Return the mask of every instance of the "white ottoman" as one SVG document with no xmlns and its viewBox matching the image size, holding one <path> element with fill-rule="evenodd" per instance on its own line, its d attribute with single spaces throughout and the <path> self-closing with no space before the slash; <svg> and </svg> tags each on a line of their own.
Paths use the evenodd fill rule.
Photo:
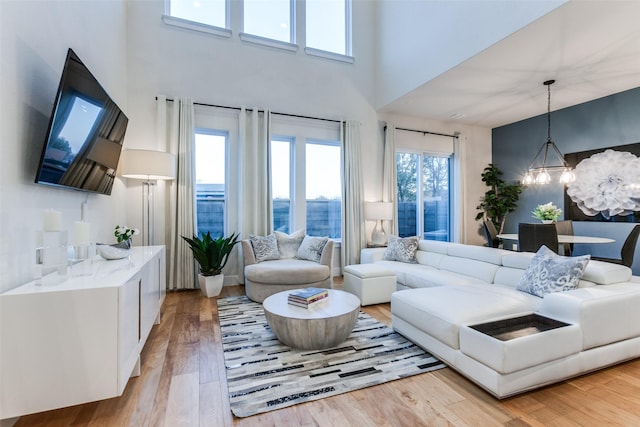
<svg viewBox="0 0 640 427">
<path fill-rule="evenodd" d="M 344 290 L 357 296 L 360 300 L 362 306 L 367 305 L 390 302 L 392 293 L 396 291 L 396 276 L 394 271 L 374 264 L 357 264 L 344 267 Z"/>
</svg>

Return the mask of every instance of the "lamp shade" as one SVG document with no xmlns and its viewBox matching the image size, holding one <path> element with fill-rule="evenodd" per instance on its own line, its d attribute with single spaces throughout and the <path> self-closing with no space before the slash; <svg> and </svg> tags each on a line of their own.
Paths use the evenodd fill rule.
<svg viewBox="0 0 640 427">
<path fill-rule="evenodd" d="M 371 220 L 389 220 L 393 219 L 393 203 L 389 202 L 365 202 L 365 215 L 366 219 Z"/>
<path fill-rule="evenodd" d="M 151 150 L 129 149 L 122 152 L 120 169 L 122 177 L 135 179 L 148 180 L 171 180 L 175 179 L 176 173 L 176 162 L 175 155 L 164 152 Z"/>
</svg>

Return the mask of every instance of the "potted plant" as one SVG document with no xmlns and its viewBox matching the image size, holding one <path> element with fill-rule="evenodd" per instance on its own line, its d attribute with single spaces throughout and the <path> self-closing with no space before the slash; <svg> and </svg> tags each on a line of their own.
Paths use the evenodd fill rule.
<svg viewBox="0 0 640 427">
<path fill-rule="evenodd" d="M 234 246 L 238 243 L 239 234 L 233 234 L 228 237 L 220 237 L 213 239 L 209 231 L 205 234 L 201 233 L 200 239 L 196 234 L 191 238 L 181 236 L 189 245 L 196 261 L 200 267 L 200 271 L 198 275 L 198 283 L 203 294 L 207 297 L 214 297 L 220 294 L 223 284 L 224 277 L 222 271 Z"/>
<path fill-rule="evenodd" d="M 494 164 L 489 164 L 484 170 L 481 176 L 484 183 L 489 187 L 477 208 L 481 210 L 476 217 L 476 221 L 484 218 L 492 221 L 498 231 L 498 234 L 502 234 L 507 214 L 516 210 L 519 196 L 522 191 L 522 186 L 520 182 L 512 184 L 507 184 L 501 177 L 502 173 Z"/>
<path fill-rule="evenodd" d="M 562 210 L 554 205 L 551 201 L 550 203 L 542 204 L 538 205 L 532 212 L 532 216 L 540 220 L 544 223 L 552 223 L 556 221 L 560 216 L 562 214 Z"/>
</svg>

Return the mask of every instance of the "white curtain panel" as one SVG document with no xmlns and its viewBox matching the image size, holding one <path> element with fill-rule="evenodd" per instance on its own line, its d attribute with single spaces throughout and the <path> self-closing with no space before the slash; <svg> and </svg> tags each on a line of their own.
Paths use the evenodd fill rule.
<svg viewBox="0 0 640 427">
<path fill-rule="evenodd" d="M 238 200 L 238 210 L 240 217 L 239 223 L 242 227 L 241 231 L 243 238 L 248 238 L 250 234 L 263 236 L 269 234 L 273 227 L 270 170 L 270 125 L 271 115 L 268 110 L 261 114 L 256 107 L 249 111 L 243 107 L 240 112 L 239 119 L 239 136 L 241 163 L 238 169 L 239 174 L 238 179 L 241 184 L 241 194 Z"/>
<path fill-rule="evenodd" d="M 180 98 L 174 100 L 169 127 L 169 151 L 177 156 L 177 177 L 171 188 L 169 203 L 169 211 L 170 246 L 167 252 L 169 268 L 169 279 L 167 285 L 167 289 L 191 289 L 196 288 L 197 267 L 192 253 L 188 245 L 180 236 L 194 237 L 195 229 L 194 148 L 195 142 L 194 105 L 191 98 Z M 158 98 L 158 109 L 166 108 Z"/>
<path fill-rule="evenodd" d="M 342 266 L 360 263 L 360 251 L 366 244 L 366 240 L 364 220 L 364 196 L 362 178 L 360 129 L 360 123 L 353 121 L 348 121 L 344 124 L 342 133 L 343 171 L 343 229 L 341 249 Z"/>
<path fill-rule="evenodd" d="M 393 218 L 386 229 L 390 235 L 398 236 L 398 222 L 396 193 L 397 189 L 396 145 L 396 129 L 394 125 L 386 122 L 385 133 L 383 167 L 383 175 L 382 192 L 383 202 L 393 202 Z"/>
<path fill-rule="evenodd" d="M 453 208 L 451 213 L 452 235 L 452 242 L 465 243 L 466 239 L 465 204 L 466 185 L 465 162 L 465 138 L 461 135 L 459 135 L 453 139 L 453 145 L 454 149 L 453 160 L 453 173 L 451 174 L 455 180 L 452 187 L 452 204 Z"/>
</svg>

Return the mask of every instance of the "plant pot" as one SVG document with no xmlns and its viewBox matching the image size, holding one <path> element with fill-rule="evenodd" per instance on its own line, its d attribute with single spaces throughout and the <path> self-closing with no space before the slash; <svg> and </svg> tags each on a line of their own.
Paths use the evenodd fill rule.
<svg viewBox="0 0 640 427">
<path fill-rule="evenodd" d="M 555 222 L 554 220 L 542 220 L 540 221 L 544 224 L 551 224 Z"/>
<path fill-rule="evenodd" d="M 224 275 L 222 274 L 211 276 L 203 276 L 202 274 L 198 274 L 198 283 L 202 293 L 206 297 L 216 297 L 220 294 L 223 285 Z"/>
</svg>

